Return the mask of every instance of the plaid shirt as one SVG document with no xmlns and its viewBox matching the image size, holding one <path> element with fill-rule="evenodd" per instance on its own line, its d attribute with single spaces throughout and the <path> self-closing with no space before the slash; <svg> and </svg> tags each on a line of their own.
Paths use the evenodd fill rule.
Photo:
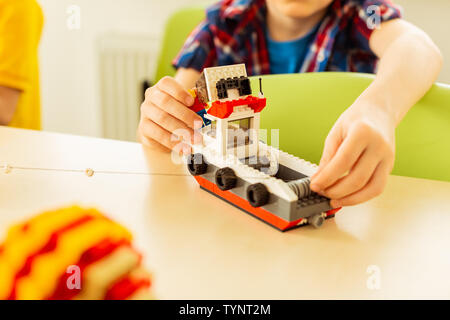
<svg viewBox="0 0 450 320">
<path fill-rule="evenodd" d="M 206 19 L 199 24 L 191 33 L 180 52 L 173 62 L 174 68 L 192 68 L 200 71 L 204 68 L 208 67 L 241 63 L 246 63 L 248 75 L 270 74 L 270 64 L 266 40 L 266 15 L 267 9 L 265 0 L 223 0 L 206 9 Z M 342 71 L 374 73 L 378 59 L 369 46 L 369 39 L 376 26 L 376 22 L 382 22 L 392 19 L 401 17 L 401 9 L 388 0 L 334 0 L 328 9 L 326 14 L 319 24 L 317 33 L 313 42 L 309 48 L 302 66 L 298 72 Z"/>
</svg>

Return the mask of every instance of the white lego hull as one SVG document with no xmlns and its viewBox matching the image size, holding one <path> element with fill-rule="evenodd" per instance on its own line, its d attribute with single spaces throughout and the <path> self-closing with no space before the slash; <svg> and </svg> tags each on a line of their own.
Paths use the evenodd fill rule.
<svg viewBox="0 0 450 320">
<path fill-rule="evenodd" d="M 277 168 L 303 177 L 309 177 L 315 173 L 317 169 L 316 165 L 260 142 L 258 146 L 260 157 L 264 156 L 270 159 L 270 165 L 265 173 L 246 164 L 233 153 L 229 153 L 225 156 L 219 155 L 216 150 L 216 143 L 214 138 L 204 134 L 203 145 L 193 146 L 193 154 L 201 154 L 207 165 L 207 171 L 194 177 L 202 188 L 264 221 L 280 230 L 285 231 L 308 223 L 319 216 L 322 221 L 327 218 L 332 217 L 337 210 L 331 208 L 328 199 L 316 194 L 311 194 L 304 198 L 299 198 L 296 192 L 290 187 L 286 181 L 278 177 Z M 247 191 L 248 187 L 255 184 L 263 184 L 270 194 L 270 199 L 266 204 L 256 208 L 250 205 Z M 223 191 L 218 186 L 216 173 L 222 168 L 231 168 L 236 176 L 237 180 L 236 186 L 229 190 Z M 205 126 L 204 131 L 209 129 Z"/>
</svg>

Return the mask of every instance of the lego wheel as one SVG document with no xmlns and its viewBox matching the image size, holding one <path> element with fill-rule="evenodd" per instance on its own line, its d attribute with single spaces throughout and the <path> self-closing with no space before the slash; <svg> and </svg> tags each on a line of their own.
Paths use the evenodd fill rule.
<svg viewBox="0 0 450 320">
<path fill-rule="evenodd" d="M 317 214 L 308 218 L 308 220 L 309 224 L 310 224 L 316 228 L 320 228 L 323 224 L 325 219 L 324 218 L 321 214 Z"/>
<path fill-rule="evenodd" d="M 259 207 L 264 205 L 268 203 L 269 197 L 269 193 L 265 185 L 261 183 L 257 183 L 249 186 L 248 185 L 247 192 L 247 199 L 252 206 L 255 207 Z"/>
<path fill-rule="evenodd" d="M 207 169 L 207 164 L 202 154 L 201 153 L 197 153 L 195 154 L 191 154 L 188 159 L 188 162 L 187 166 L 190 173 L 194 176 L 200 175 L 206 173 Z"/>
<path fill-rule="evenodd" d="M 224 167 L 226 168 L 221 168 L 216 171 L 215 175 L 215 179 L 216 183 L 220 190 L 225 191 L 231 189 L 235 187 L 237 182 L 237 177 L 233 169 L 232 169 L 228 167 Z"/>
</svg>

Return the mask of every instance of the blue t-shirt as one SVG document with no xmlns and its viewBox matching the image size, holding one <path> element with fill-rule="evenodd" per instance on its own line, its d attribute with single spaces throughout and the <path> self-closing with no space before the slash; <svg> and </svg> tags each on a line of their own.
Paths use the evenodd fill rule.
<svg viewBox="0 0 450 320">
<path fill-rule="evenodd" d="M 269 55 L 271 74 L 295 73 L 299 72 L 306 56 L 308 50 L 315 37 L 318 26 L 316 27 L 306 35 L 294 40 L 288 41 L 275 41 L 271 39 L 268 31 L 266 31 L 267 46 Z"/>
</svg>

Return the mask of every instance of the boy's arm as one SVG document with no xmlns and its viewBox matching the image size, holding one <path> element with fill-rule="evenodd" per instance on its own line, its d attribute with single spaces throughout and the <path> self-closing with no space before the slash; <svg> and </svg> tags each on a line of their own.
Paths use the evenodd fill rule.
<svg viewBox="0 0 450 320">
<path fill-rule="evenodd" d="M 413 25 L 401 19 L 396 19 L 383 24 L 381 28 L 374 31 L 370 39 L 370 47 L 380 59 L 379 68 L 375 81 L 363 94 L 369 96 L 382 96 L 385 100 L 383 104 L 397 125 L 413 105 L 422 98 L 436 80 L 442 68 L 443 59 L 439 50 L 427 34 Z"/>
<path fill-rule="evenodd" d="M 361 95 L 339 118 L 327 137 L 318 172 L 312 178 L 311 189 L 333 199 L 331 204 L 335 207 L 357 204 L 369 200 L 382 192 L 394 164 L 395 144 L 395 128 L 409 110 L 430 88 L 440 72 L 443 60 L 439 50 L 429 37 L 422 31 L 404 20 L 396 19 L 381 24 L 380 28 L 373 31 L 370 40 L 370 48 L 380 58 L 378 71 L 374 81 Z"/>
</svg>

